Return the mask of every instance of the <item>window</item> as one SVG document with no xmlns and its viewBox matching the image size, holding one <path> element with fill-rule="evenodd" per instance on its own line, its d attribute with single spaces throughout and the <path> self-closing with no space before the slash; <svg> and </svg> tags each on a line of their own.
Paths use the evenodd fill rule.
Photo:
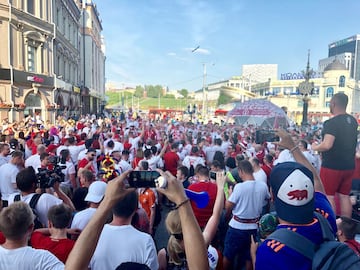
<svg viewBox="0 0 360 270">
<path fill-rule="evenodd" d="M 311 91 L 311 95 L 316 96 L 320 95 L 319 94 L 319 86 L 314 86 L 314 87 Z"/>
<path fill-rule="evenodd" d="M 27 66 L 27 70 L 30 72 L 36 72 L 36 54 L 37 48 L 35 46 L 29 45 L 28 44 L 28 49 Z"/>
<path fill-rule="evenodd" d="M 328 108 L 330 107 L 330 101 L 326 101 L 325 103 L 325 107 Z"/>
<path fill-rule="evenodd" d="M 326 96 L 327 98 L 331 98 L 334 94 L 334 88 L 332 87 L 328 87 L 326 90 Z"/>
<path fill-rule="evenodd" d="M 339 82 L 339 87 L 345 87 L 345 77 L 343 74 L 341 77 L 340 75 Z"/>
<path fill-rule="evenodd" d="M 35 11 L 34 0 L 27 0 L 27 12 L 31 14 L 34 14 Z"/>
</svg>

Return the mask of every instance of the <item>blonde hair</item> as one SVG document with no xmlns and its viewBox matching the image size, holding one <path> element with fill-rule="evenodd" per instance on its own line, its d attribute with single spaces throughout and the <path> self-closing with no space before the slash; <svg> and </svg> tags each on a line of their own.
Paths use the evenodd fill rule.
<svg viewBox="0 0 360 270">
<path fill-rule="evenodd" d="M 12 240 L 18 240 L 22 238 L 27 232 L 29 228 L 34 221 L 34 216 L 32 211 L 29 205 L 23 202 L 16 202 L 3 209 L 0 214 L 0 229 L 3 233 L 6 238 Z"/>
<path fill-rule="evenodd" d="M 169 212 L 165 221 L 166 227 L 170 235 L 167 246 L 167 249 L 169 257 L 169 262 L 177 265 L 181 265 L 183 262 L 184 257 L 183 255 L 185 251 L 183 246 L 182 241 L 175 238 L 174 234 L 182 234 L 182 229 L 179 214 L 177 210 L 174 210 Z"/>
</svg>

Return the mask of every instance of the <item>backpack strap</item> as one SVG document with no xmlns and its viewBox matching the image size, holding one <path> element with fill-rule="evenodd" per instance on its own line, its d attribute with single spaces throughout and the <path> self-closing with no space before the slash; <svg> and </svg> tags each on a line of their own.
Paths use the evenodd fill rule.
<svg viewBox="0 0 360 270">
<path fill-rule="evenodd" d="M 279 229 L 274 231 L 267 239 L 270 239 L 278 241 L 282 243 L 306 257 L 311 260 L 313 259 L 315 252 L 315 247 L 314 243 L 305 237 L 291 230 L 283 228 L 284 229 Z"/>
<path fill-rule="evenodd" d="M 38 201 L 42 194 L 37 194 L 37 193 L 33 195 L 29 203 L 29 205 L 31 209 L 35 209 L 36 206 Z"/>
<path fill-rule="evenodd" d="M 326 241 L 334 241 L 335 239 L 332 229 L 327 219 L 321 214 L 315 211 L 315 215 L 319 222 L 320 223 L 323 236 L 323 240 Z"/>
<path fill-rule="evenodd" d="M 18 195 L 15 195 L 14 200 L 14 202 L 22 200 L 21 199 L 20 194 L 16 194 Z"/>
</svg>

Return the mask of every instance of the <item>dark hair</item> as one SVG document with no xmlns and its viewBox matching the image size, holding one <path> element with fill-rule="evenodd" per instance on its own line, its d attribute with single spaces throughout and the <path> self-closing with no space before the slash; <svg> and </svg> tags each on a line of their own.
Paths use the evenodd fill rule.
<svg viewBox="0 0 360 270">
<path fill-rule="evenodd" d="M 230 168 L 231 169 L 237 168 L 236 167 L 236 163 L 235 158 L 231 157 L 228 157 L 226 161 L 226 166 Z"/>
<path fill-rule="evenodd" d="M 141 162 L 140 160 L 140 164 L 142 168 L 142 170 L 148 170 L 149 168 L 149 164 L 146 160 L 142 160 Z"/>
<path fill-rule="evenodd" d="M 40 159 L 42 162 L 45 158 L 50 156 L 49 153 L 45 152 L 43 153 L 41 153 L 40 155 Z"/>
<path fill-rule="evenodd" d="M 341 221 L 339 225 L 338 224 L 338 229 L 340 229 L 343 233 L 345 237 L 347 240 L 351 240 L 355 238 L 357 226 L 357 223 L 353 220 L 350 218 L 343 216 L 341 216 L 340 219 Z"/>
<path fill-rule="evenodd" d="M 118 217 L 129 218 L 136 210 L 138 206 L 138 195 L 135 190 L 125 195 L 121 200 L 116 203 L 112 210 L 113 214 L 114 215 Z"/>
<path fill-rule="evenodd" d="M 335 104 L 344 109 L 346 109 L 348 102 L 348 96 L 346 94 L 339 92 L 334 95 L 332 99 L 335 101 Z"/>
<path fill-rule="evenodd" d="M 209 175 L 209 170 L 206 166 L 200 165 L 202 166 L 198 168 L 196 172 L 197 174 L 208 177 Z"/>
<path fill-rule="evenodd" d="M 126 149 L 125 148 L 122 152 L 122 155 L 129 155 L 130 153 L 130 151 Z"/>
<path fill-rule="evenodd" d="M 253 169 L 252 165 L 251 164 L 248 160 L 243 160 L 238 163 L 238 169 L 243 171 L 244 173 L 251 174 L 254 172 Z"/>
<path fill-rule="evenodd" d="M 11 155 L 13 159 L 14 158 L 19 157 L 20 158 L 24 157 L 24 153 L 23 152 L 19 150 L 15 150 Z"/>
<path fill-rule="evenodd" d="M 223 141 L 219 138 L 216 138 L 215 141 L 215 145 L 217 145 L 221 146 L 222 142 Z"/>
<path fill-rule="evenodd" d="M 31 191 L 34 187 L 34 184 L 36 184 L 37 180 L 36 176 L 35 171 L 32 166 L 30 166 L 18 172 L 18 173 L 16 177 L 16 181 L 17 187 L 20 191 L 25 192 Z"/>
<path fill-rule="evenodd" d="M 66 158 L 70 155 L 70 151 L 68 149 L 64 149 L 60 151 L 60 155 L 62 159 L 66 160 Z"/>
<path fill-rule="evenodd" d="M 220 164 L 220 168 L 223 169 L 225 168 L 225 161 L 224 154 L 220 151 L 216 151 L 214 155 L 213 161 L 218 161 Z"/>
<path fill-rule="evenodd" d="M 68 206 L 64 204 L 58 204 L 60 205 L 55 205 L 49 208 L 47 216 L 49 221 L 53 224 L 54 228 L 61 229 L 67 228 L 72 218 L 72 212 L 69 206 Z"/>
<path fill-rule="evenodd" d="M 74 144 L 75 142 L 75 138 L 72 136 L 67 139 L 70 144 Z"/>
<path fill-rule="evenodd" d="M 155 154 L 156 156 L 156 154 L 158 150 L 159 149 L 155 146 L 151 146 L 151 150 L 154 156 Z"/>
<path fill-rule="evenodd" d="M 251 160 L 255 165 L 260 166 L 260 162 L 258 158 L 257 157 L 253 157 Z"/>
<path fill-rule="evenodd" d="M 144 157 L 147 159 L 151 157 L 152 153 L 153 152 L 149 149 L 146 149 L 144 152 Z"/>
<path fill-rule="evenodd" d="M 265 159 L 268 163 L 272 163 L 274 158 L 273 155 L 269 154 L 266 154 L 264 158 L 264 161 Z"/>
<path fill-rule="evenodd" d="M 301 139 L 300 141 L 299 139 L 299 143 L 302 144 L 302 145 L 306 150 L 308 146 L 308 144 L 306 140 Z"/>
<path fill-rule="evenodd" d="M 107 147 L 112 148 L 113 148 L 115 144 L 113 140 L 111 140 L 107 142 Z"/>
<path fill-rule="evenodd" d="M 176 169 L 182 172 L 181 173 L 186 177 L 184 178 L 187 178 L 189 173 L 189 169 L 185 166 L 181 166 Z"/>
</svg>

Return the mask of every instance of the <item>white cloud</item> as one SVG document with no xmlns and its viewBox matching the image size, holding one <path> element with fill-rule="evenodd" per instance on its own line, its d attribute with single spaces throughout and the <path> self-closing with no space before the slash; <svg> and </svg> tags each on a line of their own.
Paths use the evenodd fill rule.
<svg viewBox="0 0 360 270">
<path fill-rule="evenodd" d="M 174 52 L 170 52 L 166 54 L 169 56 L 174 56 L 178 55 Z"/>
</svg>

